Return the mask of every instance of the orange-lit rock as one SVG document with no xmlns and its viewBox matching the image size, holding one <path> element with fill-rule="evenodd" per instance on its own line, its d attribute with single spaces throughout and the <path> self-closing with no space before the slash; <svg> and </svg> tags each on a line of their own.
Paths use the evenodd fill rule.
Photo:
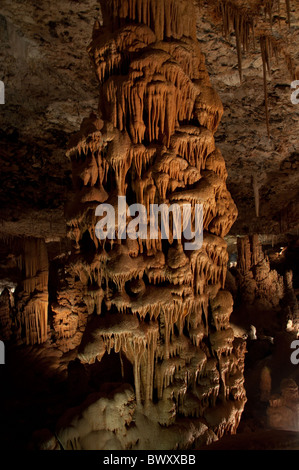
<svg viewBox="0 0 299 470">
<path fill-rule="evenodd" d="M 99 114 L 84 120 L 79 133 L 71 141 L 68 153 L 73 169 L 74 198 L 67 211 L 69 236 L 73 241 L 73 251 L 66 265 L 63 285 L 53 309 L 55 330 L 66 350 L 78 344 L 80 361 L 90 367 L 99 362 L 104 369 L 110 354 L 119 354 L 119 366 L 124 377 L 124 357 L 133 370 L 133 381 L 114 397 L 108 385 L 95 404 L 101 410 L 111 406 L 115 415 L 112 427 L 104 422 L 100 410 L 99 422 L 94 422 L 88 403 L 81 406 L 81 419 L 75 409 L 73 418 L 63 418 L 58 428 L 59 439 L 66 448 L 146 448 L 150 448 L 149 433 L 156 435 L 155 448 L 188 448 L 198 439 L 204 443 L 228 433 L 236 432 L 246 400 L 243 375 L 245 350 L 235 338 L 229 320 L 233 304 L 231 295 L 223 290 L 226 276 L 228 257 L 224 236 L 228 233 L 237 216 L 237 210 L 226 187 L 227 175 L 223 158 L 215 146 L 214 135 L 223 112 L 221 101 L 209 81 L 201 51 L 195 37 L 195 15 L 190 2 L 145 0 L 102 2 L 105 26 L 95 25 L 92 42 L 89 48 L 100 84 Z M 95 234 L 95 210 L 99 203 L 108 202 L 116 208 L 117 196 L 127 196 L 130 203 L 153 204 L 203 204 L 204 239 L 202 249 L 185 252 L 181 240 L 151 240 L 98 240 Z M 136 428 L 125 431 L 126 420 L 122 421 L 117 410 L 118 398 L 135 419 Z"/>
</svg>

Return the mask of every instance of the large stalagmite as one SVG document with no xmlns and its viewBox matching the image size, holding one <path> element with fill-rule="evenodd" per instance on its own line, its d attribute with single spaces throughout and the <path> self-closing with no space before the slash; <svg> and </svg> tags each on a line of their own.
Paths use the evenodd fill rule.
<svg viewBox="0 0 299 470">
<path fill-rule="evenodd" d="M 73 166 L 74 199 L 68 208 L 69 235 L 74 240 L 74 249 L 61 276 L 61 288 L 54 308 L 54 326 L 58 340 L 65 351 L 78 345 L 80 361 L 88 367 L 95 367 L 98 361 L 102 364 L 100 383 L 105 381 L 104 366 L 111 354 L 119 354 L 119 366 L 124 375 L 124 361 L 132 367 L 132 383 L 105 386 L 96 398 L 70 413 L 59 423 L 57 434 L 63 447 L 84 449 L 161 448 L 187 448 L 236 431 L 246 401 L 243 377 L 245 346 L 242 340 L 235 338 L 230 323 L 233 302 L 230 294 L 224 290 L 228 257 L 224 236 L 228 233 L 237 216 L 236 208 L 226 187 L 226 168 L 222 155 L 215 146 L 214 135 L 223 113 L 221 101 L 211 86 L 196 36 L 195 15 L 192 0 L 104 0 L 102 4 L 104 26 L 95 23 L 90 52 L 100 84 L 100 100 L 98 112 L 83 121 L 80 131 L 71 141 L 68 154 Z M 203 204 L 204 239 L 202 249 L 185 251 L 181 240 L 128 240 L 99 241 L 96 236 L 96 207 L 105 202 L 117 208 L 117 196 L 126 196 L 127 204 L 140 203 L 148 208 L 150 204 Z"/>
</svg>

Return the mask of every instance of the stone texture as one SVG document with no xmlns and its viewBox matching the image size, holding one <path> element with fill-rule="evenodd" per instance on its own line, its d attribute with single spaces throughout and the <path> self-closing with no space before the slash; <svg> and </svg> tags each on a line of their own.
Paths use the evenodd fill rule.
<svg viewBox="0 0 299 470">
<path fill-rule="evenodd" d="M 96 95 L 97 85 L 86 51 L 95 18 L 101 19 L 100 5 L 96 0 L 85 2 L 45 2 L 41 3 L 24 1 L 14 2 L 2 0 L 0 11 L 0 32 L 2 44 L 0 59 L 3 65 L 0 77 L 6 84 L 6 104 L 1 115 L 1 128 L 5 133 L 5 148 L 15 152 L 16 145 L 20 154 L 32 161 L 32 188 L 25 188 L 24 197 L 31 206 L 32 199 L 47 200 L 50 196 L 44 189 L 54 185 L 52 176 L 56 175 L 58 209 L 52 215 L 55 222 L 61 221 L 59 233 L 63 236 L 63 204 L 66 198 L 65 186 L 71 168 L 64 156 L 68 135 L 77 130 L 84 115 L 97 105 Z M 297 146 L 298 106 L 291 105 L 290 96 L 291 79 L 283 60 L 272 61 L 272 76 L 269 80 L 269 102 L 271 122 L 271 140 L 266 136 L 261 55 L 258 46 L 250 48 L 243 58 L 243 81 L 240 85 L 234 33 L 223 39 L 221 22 L 211 15 L 211 3 L 201 1 L 197 33 L 203 51 L 207 58 L 207 66 L 213 85 L 218 92 L 223 103 L 225 112 L 216 139 L 227 163 L 229 176 L 228 186 L 238 207 L 239 218 L 232 230 L 236 233 L 275 233 L 295 231 L 298 219 L 297 194 Z M 17 162 L 16 167 L 9 169 L 9 180 L 4 187 L 13 197 L 6 201 L 5 223 L 3 230 L 18 232 L 14 219 L 20 221 L 21 215 L 15 189 L 24 182 L 22 169 Z M 298 63 L 298 13 L 291 1 L 291 30 L 287 30 L 285 23 L 286 13 L 283 4 L 281 10 L 280 30 L 278 24 L 278 15 L 274 14 L 274 27 L 278 37 L 287 35 L 289 47 L 295 63 Z M 255 218 L 253 176 L 255 176 L 260 196 L 260 218 Z M 27 235 L 35 236 L 30 228 L 30 218 L 36 218 L 35 208 L 31 207 L 25 224 L 25 217 L 19 232 L 27 229 Z M 43 211 L 39 214 L 40 222 L 35 231 L 58 233 L 46 226 L 47 214 Z"/>
<path fill-rule="evenodd" d="M 86 395 L 100 389 L 101 363 L 87 364 L 111 349 L 111 370 L 121 363 L 128 382 L 133 383 L 132 369 L 124 356 L 113 355 L 114 343 L 103 339 L 103 333 L 110 335 L 114 325 L 92 324 L 87 329 L 87 339 L 78 353 L 87 322 L 100 307 L 103 293 L 90 288 L 91 273 L 98 271 L 98 266 L 89 260 L 83 263 L 80 248 L 80 230 L 74 233 L 78 254 L 70 257 L 70 246 L 66 240 L 65 205 L 72 200 L 72 183 L 81 178 L 85 186 L 95 186 L 95 162 L 80 168 L 65 157 L 69 135 L 77 132 L 84 117 L 98 112 L 98 83 L 86 50 L 95 20 L 103 21 L 99 3 L 91 0 L 84 2 L 12 1 L 2 0 L 0 8 L 1 74 L 6 86 L 6 106 L 1 105 L 1 149 L 0 153 L 1 215 L 0 231 L 3 235 L 0 246 L 1 281 L 0 314 L 1 337 L 11 346 L 8 357 L 15 373 L 4 377 L 3 394 L 1 413 L 7 426 L 3 447 L 25 446 L 24 436 L 44 426 L 54 427 L 57 419 L 72 404 L 77 407 L 60 422 L 58 430 L 66 448 L 76 447 L 77 424 L 82 435 L 83 447 L 98 446 L 108 448 L 135 445 L 136 434 L 123 437 L 127 414 L 117 429 L 110 423 L 108 431 L 103 432 L 102 423 L 90 418 L 92 403 L 84 401 Z M 216 129 L 224 104 L 224 115 L 215 135 L 217 147 L 205 161 L 205 178 L 214 173 L 226 183 L 238 207 L 239 216 L 231 234 L 264 233 L 263 243 L 286 241 L 297 234 L 298 220 L 297 144 L 298 108 L 290 103 L 290 78 L 284 60 L 272 63 L 272 76 L 268 83 L 271 139 L 267 138 L 261 54 L 257 47 L 251 47 L 243 57 L 243 81 L 240 85 L 234 33 L 224 39 L 221 20 L 212 11 L 212 2 L 200 2 L 197 31 L 201 52 L 197 71 L 204 74 L 193 78 L 209 80 L 202 67 L 204 53 L 212 87 L 200 83 L 207 101 L 198 100 L 197 120 L 211 132 Z M 258 330 L 229 323 L 232 306 L 231 296 L 214 286 L 210 293 L 210 316 L 213 326 L 207 337 L 213 351 L 205 365 L 205 373 L 200 379 L 202 406 L 196 393 L 189 393 L 179 411 L 188 418 L 176 424 L 165 440 L 170 447 L 174 445 L 197 447 L 215 440 L 225 432 L 235 431 L 244 405 L 244 373 L 245 337 L 251 345 L 247 383 L 252 409 L 264 365 L 268 366 L 269 353 L 275 391 L 282 374 L 289 366 L 289 345 L 298 328 L 298 273 L 294 271 L 294 286 L 291 273 L 284 273 L 284 284 L 260 250 L 249 252 L 250 261 L 241 252 L 242 276 L 238 279 L 231 274 L 227 284 L 235 297 L 242 286 L 250 315 L 258 304 Z M 277 37 L 288 37 L 288 50 L 298 64 L 298 8 L 291 1 L 291 29 L 286 26 L 286 12 L 281 1 L 280 26 L 277 13 L 272 24 Z M 139 428 L 160 430 L 156 423 L 171 423 L 174 407 L 167 395 L 164 405 L 152 409 L 151 422 L 135 409 Z M 15 240 L 21 236 L 31 240 L 27 255 L 23 254 L 24 269 L 19 268 L 15 247 L 12 251 L 3 240 Z M 35 448 L 56 449 L 60 446 L 52 432 L 42 429 L 33 435 Z M 110 395 L 112 405 L 120 401 L 120 411 L 131 409 L 132 385 Z M 184 276 L 181 257 L 175 254 L 166 258 L 168 279 L 175 269 L 175 281 L 180 283 Z M 156 386 L 162 395 L 171 385 L 173 367 L 166 364 L 157 375 Z M 102 76 L 107 57 L 101 49 L 101 41 L 95 42 L 89 51 L 94 56 L 98 78 Z M 49 293 L 40 264 L 40 250 L 33 248 L 45 239 L 49 260 Z M 77 191 L 75 202 L 99 201 L 107 194 L 89 189 L 83 195 Z M 232 216 L 227 224 L 211 222 L 211 230 L 223 238 L 234 219 L 233 212 L 225 208 Z M 119 59 L 119 44 L 110 36 L 108 49 L 112 67 Z M 213 258 L 212 269 L 202 262 L 198 267 L 213 281 L 225 267 L 216 270 Z M 73 149 L 91 135 L 88 118 L 78 139 L 75 134 Z M 141 296 L 146 284 L 139 280 L 130 283 L 130 296 Z M 192 318 L 192 341 L 200 343 L 205 334 Z M 46 304 L 49 300 L 51 308 L 46 341 L 33 347 L 45 334 Z M 174 167 L 171 186 L 174 192 L 185 180 Z M 95 398 L 95 406 L 102 410 L 107 392 L 104 388 Z M 137 142 L 144 129 L 138 121 L 131 128 Z M 123 281 L 115 274 L 113 260 L 109 274 L 119 287 Z M 270 387 L 267 375 L 263 383 L 264 397 L 268 398 Z M 227 237 L 230 253 L 235 255 L 234 237 Z M 157 21 L 151 34 L 161 35 L 162 23 Z M 142 173 L 141 158 L 135 152 L 136 171 Z M 271 415 L 273 427 L 288 414 L 279 412 L 282 418 Z M 177 61 L 180 57 L 180 48 L 174 51 L 168 43 L 169 51 Z M 250 366 L 257 356 L 261 361 L 250 376 Z M 125 185 L 120 174 L 116 186 L 123 192 Z M 193 164 L 201 164 L 201 156 L 192 153 Z M 165 180 L 156 184 L 162 195 L 165 190 Z M 190 64 L 196 65 L 196 53 L 192 60 L 184 63 L 185 71 Z M 206 92 L 214 89 L 218 90 L 221 100 Z M 168 121 L 167 144 L 174 124 Z M 68 212 L 69 232 L 75 219 Z M 233 314 L 233 321 L 242 317 L 238 308 Z M 22 403 L 15 392 L 20 389 L 24 390 Z M 214 257 L 213 250 L 206 243 L 207 255 Z M 219 395 L 224 403 L 211 406 Z M 116 307 L 121 305 L 124 297 L 114 299 Z M 204 407 L 204 420 L 190 416 L 202 413 Z M 156 135 L 157 129 L 152 125 L 148 135 Z M 209 116 L 211 101 L 217 112 Z M 232 351 L 228 359 L 219 352 Z M 145 434 L 145 440 L 148 446 L 152 435 Z M 131 187 L 141 195 L 138 183 Z M 85 415 L 80 427 L 78 413 Z M 112 112 L 110 116 L 113 122 L 119 118 Z M 175 21 L 178 29 L 185 23 Z M 126 259 L 127 253 L 119 253 L 122 259 Z M 106 382 L 113 377 L 107 371 Z M 123 11 L 118 1 L 118 13 Z M 152 193 L 146 188 L 146 198 Z M 14 348 L 16 338 L 20 348 Z"/>
<path fill-rule="evenodd" d="M 124 361 L 131 365 L 133 375 L 131 386 L 110 397 L 112 386 L 107 383 L 106 390 L 94 405 L 100 411 L 100 423 L 92 421 L 93 411 L 84 405 L 82 411 L 76 410 L 72 420 L 58 426 L 59 439 L 65 448 L 95 449 L 148 449 L 187 448 L 195 444 L 195 436 L 210 440 L 211 433 L 219 438 L 225 434 L 236 432 L 246 400 L 243 382 L 245 348 L 243 339 L 235 339 L 229 321 L 234 303 L 229 292 L 223 290 L 228 257 L 224 240 L 237 215 L 236 208 L 226 188 L 226 169 L 221 153 L 215 149 L 214 136 L 222 114 L 222 105 L 215 91 L 211 88 L 201 52 L 196 40 L 194 16 L 189 2 L 160 3 L 154 17 L 146 13 L 159 4 L 154 0 L 139 2 L 137 10 L 145 24 L 135 26 L 130 1 L 120 3 L 115 1 L 104 7 L 106 22 L 103 27 L 96 23 L 91 44 L 89 48 L 100 84 L 99 115 L 93 114 L 83 120 L 80 130 L 69 143 L 68 155 L 72 162 L 74 195 L 67 209 L 68 232 L 74 247 L 65 264 L 63 288 L 57 295 L 57 306 L 53 306 L 53 322 L 59 345 L 67 350 L 78 346 L 78 360 L 92 368 L 99 362 L 103 369 L 99 379 L 104 385 L 111 354 L 120 354 L 119 366 L 125 380 Z M 204 245 L 186 250 L 180 235 L 176 242 L 172 228 L 170 238 L 164 241 L 159 228 L 157 239 L 139 235 L 137 239 L 120 239 L 122 231 L 119 221 L 116 227 L 116 238 L 99 239 L 97 219 L 93 216 L 99 204 L 108 203 L 119 213 L 117 197 L 128 197 L 126 204 L 140 203 L 147 208 L 147 229 L 150 222 L 149 204 L 191 204 L 193 217 L 195 213 L 195 203 L 203 203 Z M 131 222 L 131 217 L 125 215 L 124 223 L 127 230 Z M 134 418 L 135 429 L 126 430 Z M 170 23 L 160 21 L 164 14 Z M 78 423 L 78 412 L 84 416 Z"/>
</svg>

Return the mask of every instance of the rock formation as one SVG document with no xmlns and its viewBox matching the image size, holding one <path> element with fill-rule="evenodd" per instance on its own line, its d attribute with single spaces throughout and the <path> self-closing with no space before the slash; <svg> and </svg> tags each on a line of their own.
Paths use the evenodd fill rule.
<svg viewBox="0 0 299 470">
<path fill-rule="evenodd" d="M 236 280 L 238 287 L 238 310 L 243 312 L 244 327 L 249 328 L 252 323 L 257 327 L 258 335 L 264 335 L 266 331 L 272 330 L 273 336 L 280 331 L 288 331 L 298 334 L 298 301 L 293 286 L 293 273 L 291 269 L 286 269 L 283 276 L 279 274 L 276 269 L 272 269 L 269 258 L 264 252 L 258 235 L 255 235 L 238 238 L 238 259 Z"/>
<path fill-rule="evenodd" d="M 72 252 L 59 274 L 60 288 L 53 310 L 53 323 L 58 342 L 65 351 L 78 347 L 78 358 L 88 371 L 101 367 L 100 393 L 62 417 L 56 434 L 65 449 L 185 448 L 219 438 L 225 433 L 235 433 L 246 401 L 243 376 L 245 348 L 243 340 L 235 337 L 229 321 L 233 306 L 232 295 L 224 290 L 228 258 L 225 237 L 237 217 L 236 207 L 226 187 L 227 174 L 223 157 L 215 145 L 214 136 L 223 112 L 221 101 L 211 86 L 196 36 L 195 19 L 192 2 L 173 0 L 110 0 L 101 2 L 105 26 L 95 25 L 89 50 L 100 85 L 100 99 L 98 112 L 83 120 L 80 130 L 71 141 L 67 155 L 72 160 L 74 198 L 67 209 L 68 233 L 74 244 Z M 127 204 L 140 203 L 148 209 L 150 204 L 192 204 L 194 221 L 194 204 L 202 204 L 204 233 L 202 248 L 191 251 L 184 250 L 183 240 L 174 240 L 172 230 L 168 240 L 163 240 L 160 231 L 157 238 L 117 239 L 99 240 L 96 235 L 96 208 L 103 203 L 110 204 L 116 210 L 119 196 L 126 196 Z M 121 382 L 128 381 L 127 369 L 132 370 L 132 383 L 104 384 L 111 357 L 117 356 Z M 116 226 L 116 231 L 119 236 L 124 227 Z M 129 226 L 131 220 L 128 216 L 124 226 Z"/>
<path fill-rule="evenodd" d="M 293 286 L 293 274 L 292 270 L 285 271 L 284 280 L 285 298 L 284 298 L 286 306 L 287 314 L 287 329 L 290 331 L 295 331 L 298 335 L 299 329 L 299 311 L 297 298 Z"/>
<path fill-rule="evenodd" d="M 11 303 L 11 298 L 9 290 L 6 287 L 1 294 L 0 297 L 0 339 L 5 341 L 9 340 L 11 335 L 12 330 L 12 326 Z"/>
<path fill-rule="evenodd" d="M 34 345 L 44 343 L 48 337 L 48 307 L 49 303 L 48 292 L 48 278 L 49 274 L 48 257 L 45 240 L 31 237 L 25 238 L 7 236 L 2 240 L 6 245 L 9 252 L 9 268 L 17 273 L 17 287 L 13 296 L 6 288 L 3 292 L 0 298 L 0 336 L 5 340 L 9 340 L 14 334 L 14 340 L 20 344 Z"/>
<path fill-rule="evenodd" d="M 257 317 L 262 311 L 264 316 L 270 312 L 271 314 L 276 311 L 280 311 L 280 303 L 284 295 L 284 286 L 283 277 L 278 275 L 277 270 L 271 269 L 268 257 L 263 253 L 262 246 L 257 235 L 238 238 L 238 257 L 237 274 L 240 296 L 242 305 L 248 310 L 252 309 L 252 314 Z M 268 324 L 265 318 L 258 323 Z M 258 318 L 252 319 L 248 321 L 258 321 Z"/>
<path fill-rule="evenodd" d="M 267 410 L 269 428 L 280 429 L 290 431 L 299 431 L 299 403 L 298 384 L 292 379 L 283 379 L 280 388 L 281 394 L 271 395 L 269 401 L 269 406 Z"/>
<path fill-rule="evenodd" d="M 0 38 L 6 101 L 1 118 L 0 329 L 0 348 L 5 349 L 5 367 L 0 366 L 2 449 L 160 449 L 197 448 L 235 430 L 246 399 L 247 403 L 236 437 L 217 443 L 228 448 L 243 436 L 244 448 L 276 447 L 271 433 L 256 433 L 266 427 L 297 430 L 298 386 L 291 381 L 278 390 L 283 376 L 298 382 L 297 363 L 299 277 L 298 272 L 298 160 L 296 123 L 299 116 L 290 84 L 298 76 L 298 64 L 299 12 L 295 1 L 217 0 L 206 2 L 162 0 L 103 0 L 101 9 L 99 0 L 54 3 L 2 0 L 0 10 Z M 117 241 L 120 231 L 138 229 L 129 216 L 116 227 L 115 240 L 98 240 L 96 210 L 109 204 L 117 210 L 119 197 L 126 197 L 127 207 L 135 203 L 173 205 L 192 204 L 192 226 L 197 202 L 204 204 L 204 247 L 191 251 L 185 248 L 186 239 L 176 240 L 171 227 L 168 239 L 145 236 Z M 237 267 L 236 238 L 258 232 L 264 251 L 255 235 L 239 242 L 239 263 Z M 67 140 L 91 109 L 71 144 L 65 159 Z M 89 51 L 93 67 L 84 51 L 97 18 Z M 240 212 L 229 236 L 225 237 L 237 214 L 227 186 Z M 69 202 L 66 213 L 70 239 L 66 239 L 65 202 Z M 199 11 L 196 35 L 193 3 Z M 148 235 L 149 219 L 138 228 Z M 228 245 L 230 271 L 226 273 L 227 256 L 225 239 Z M 70 197 L 73 169 L 74 199 Z M 265 411 L 270 398 L 267 423 Z"/>
</svg>

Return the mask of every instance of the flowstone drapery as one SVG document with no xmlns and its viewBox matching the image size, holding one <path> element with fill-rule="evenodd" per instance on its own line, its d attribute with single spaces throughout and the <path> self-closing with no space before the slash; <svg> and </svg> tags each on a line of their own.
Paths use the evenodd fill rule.
<svg viewBox="0 0 299 470">
<path fill-rule="evenodd" d="M 89 50 L 100 84 L 100 98 L 98 115 L 93 114 L 82 122 L 80 131 L 71 141 L 68 153 L 73 169 L 74 198 L 67 211 L 69 235 L 74 241 L 74 248 L 62 277 L 62 284 L 54 311 L 54 327 L 62 348 L 66 351 L 78 345 L 80 361 L 88 367 L 95 367 L 98 361 L 104 368 L 110 354 L 119 354 L 119 365 L 124 382 L 128 382 L 127 363 L 132 367 L 132 384 L 106 384 L 95 398 L 62 419 L 56 434 L 65 448 L 101 449 L 136 448 L 185 448 L 207 442 L 226 433 L 236 432 L 246 400 L 243 379 L 245 344 L 241 339 L 235 337 L 229 322 L 233 304 L 231 294 L 223 290 L 228 260 L 225 238 L 237 216 L 237 210 L 226 187 L 227 174 L 224 160 L 214 141 L 214 135 L 223 113 L 221 101 L 211 86 L 196 36 L 195 14 L 192 2 L 175 0 L 111 0 L 102 2 L 104 26 L 95 25 Z M 103 203 L 112 205 L 117 213 L 118 196 L 126 196 L 127 204 L 139 203 L 148 208 L 150 204 L 203 204 L 204 244 L 199 250 L 185 251 L 181 240 L 148 239 L 101 241 L 96 237 L 96 207 Z M 104 385 L 106 375 L 103 371 L 99 381 Z"/>
</svg>

